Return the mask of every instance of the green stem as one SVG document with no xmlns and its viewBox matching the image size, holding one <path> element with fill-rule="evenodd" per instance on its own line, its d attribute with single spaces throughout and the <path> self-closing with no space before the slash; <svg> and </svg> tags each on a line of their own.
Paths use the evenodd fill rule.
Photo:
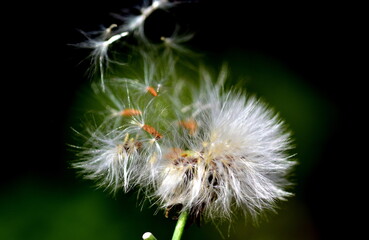
<svg viewBox="0 0 369 240">
<path fill-rule="evenodd" d="M 147 232 L 142 236 L 143 240 L 158 240 L 151 234 L 153 233 Z"/>
<path fill-rule="evenodd" d="M 184 227 L 185 227 L 188 216 L 189 215 L 187 211 L 183 211 L 180 215 L 175 228 L 173 235 L 172 240 L 180 240 L 183 233 Z"/>
</svg>

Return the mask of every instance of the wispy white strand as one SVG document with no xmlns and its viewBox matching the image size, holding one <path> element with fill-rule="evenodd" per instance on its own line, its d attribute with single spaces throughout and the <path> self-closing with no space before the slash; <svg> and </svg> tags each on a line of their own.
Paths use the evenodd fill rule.
<svg viewBox="0 0 369 240">
<path fill-rule="evenodd" d="M 127 36 L 130 33 L 126 31 L 124 32 L 119 32 L 113 35 L 111 30 L 117 26 L 113 24 L 108 28 L 107 28 L 100 33 L 97 37 L 93 38 L 88 35 L 90 34 L 85 34 L 87 41 L 74 45 L 78 47 L 92 49 L 90 56 L 92 60 L 92 66 L 98 69 L 100 76 L 101 86 L 104 91 L 105 68 L 110 60 L 108 54 L 108 50 L 110 45 L 115 42 L 122 38 Z"/>
<path fill-rule="evenodd" d="M 155 11 L 158 9 L 162 9 L 165 10 L 170 8 L 179 3 L 177 2 L 178 3 L 167 1 L 169 0 L 153 0 L 150 5 L 150 1 L 149 1 L 144 0 L 142 5 L 136 7 L 136 9 L 141 13 L 137 15 L 128 14 L 124 15 L 117 14 L 113 14 L 116 18 L 121 20 L 125 23 L 119 27 L 120 31 L 127 31 L 135 33 L 136 36 L 141 40 L 146 41 L 146 37 L 144 33 L 144 23 L 147 18 Z"/>
<path fill-rule="evenodd" d="M 140 8 L 141 15 L 125 17 L 119 17 L 125 22 L 120 26 L 114 24 L 102 31 L 97 37 L 93 38 L 87 34 L 84 33 L 88 41 L 73 45 L 83 48 L 93 49 L 91 53 L 91 58 L 94 66 L 96 66 L 100 75 L 100 79 L 103 92 L 105 88 L 104 81 L 105 83 L 105 69 L 110 60 L 108 54 L 108 50 L 110 45 L 119 40 L 127 36 L 132 33 L 136 35 L 138 39 L 142 40 L 145 44 L 149 44 L 149 42 L 146 38 L 144 31 L 144 23 L 148 16 L 150 16 L 155 10 L 160 9 L 166 9 L 171 7 L 176 4 L 171 2 L 167 0 L 155 0 L 150 4 L 146 1 L 144 2 L 144 6 Z M 113 31 L 114 28 L 118 28 L 118 30 Z M 179 45 L 176 46 L 179 48 Z"/>
</svg>

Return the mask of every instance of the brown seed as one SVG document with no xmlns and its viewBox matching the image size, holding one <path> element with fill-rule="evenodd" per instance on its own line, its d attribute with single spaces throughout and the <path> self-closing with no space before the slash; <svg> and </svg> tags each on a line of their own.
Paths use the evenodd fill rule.
<svg viewBox="0 0 369 240">
<path fill-rule="evenodd" d="M 158 140 L 162 138 L 162 135 L 153 127 L 149 125 L 144 124 L 142 127 L 143 130 L 150 134 L 154 136 L 156 140 Z"/>
<path fill-rule="evenodd" d="M 195 120 L 191 119 L 183 121 L 178 122 L 180 123 L 178 124 L 183 127 L 187 130 L 188 130 L 188 131 L 190 135 L 194 135 L 197 129 L 197 122 Z"/>
<path fill-rule="evenodd" d="M 140 115 L 143 113 L 139 110 L 133 109 L 125 109 L 121 111 L 120 114 L 121 115 L 127 117 Z"/>
<path fill-rule="evenodd" d="M 159 95 L 158 94 L 157 92 L 153 87 L 149 86 L 147 87 L 146 88 L 147 92 L 148 92 L 153 96 L 155 97 Z"/>
</svg>

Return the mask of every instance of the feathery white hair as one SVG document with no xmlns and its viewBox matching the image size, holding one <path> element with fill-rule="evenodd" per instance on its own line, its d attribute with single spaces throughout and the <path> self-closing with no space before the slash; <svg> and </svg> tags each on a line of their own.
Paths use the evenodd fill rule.
<svg viewBox="0 0 369 240">
<path fill-rule="evenodd" d="M 236 209 L 240 209 L 255 218 L 264 209 L 274 209 L 276 201 L 285 199 L 292 195 L 284 189 L 289 185 L 286 177 L 294 163 L 286 152 L 290 147 L 290 135 L 285 129 L 283 121 L 261 101 L 253 97 L 247 97 L 241 92 L 222 90 L 226 74 L 224 68 L 216 84 L 212 84 L 209 74 L 203 74 L 202 85 L 198 91 L 190 84 L 182 85 L 181 91 L 193 93 L 187 110 L 181 104 L 181 97 L 175 87 L 159 96 L 146 95 L 136 106 L 136 113 L 124 117 L 117 109 L 104 120 L 102 126 L 91 132 L 85 149 L 81 154 L 83 160 L 75 164 L 90 179 L 99 179 L 100 185 L 115 191 L 122 189 L 127 192 L 134 186 L 138 186 L 158 203 L 160 208 L 169 210 L 175 206 L 191 213 L 194 218 L 204 216 L 208 219 L 220 218 L 230 218 Z M 132 106 L 129 90 L 120 98 L 123 103 L 118 102 L 119 97 L 114 95 L 111 88 L 104 93 L 115 106 Z M 126 82 L 122 87 L 131 88 Z M 114 82 L 115 88 L 120 82 Z M 112 121 L 112 117 L 121 119 Z M 115 108 L 107 105 L 108 109 Z M 114 127 L 108 128 L 109 124 Z"/>
<path fill-rule="evenodd" d="M 203 67 L 199 71 L 200 75 L 199 84 L 192 83 L 184 76 L 178 76 L 174 50 L 185 53 L 180 43 L 190 37 L 179 38 L 175 32 L 173 39 L 163 38 L 164 44 L 174 49 L 161 54 L 159 48 L 146 47 L 136 52 L 142 57 L 142 64 L 131 64 L 140 69 L 136 77 L 117 77 L 105 82 L 103 78 L 100 86 L 94 86 L 105 109 L 102 113 L 103 119 L 95 128 L 88 128 L 85 143 L 80 149 L 79 160 L 73 164 L 86 178 L 96 180 L 99 186 L 109 189 L 113 192 L 120 190 L 128 191 L 136 186 L 158 204 L 160 209 L 188 211 L 193 219 L 204 217 L 208 219 L 225 218 L 229 219 L 238 209 L 255 219 L 264 209 L 274 210 L 277 201 L 283 200 L 292 195 L 286 190 L 290 184 L 287 178 L 294 162 L 288 153 L 291 143 L 290 134 L 286 129 L 283 122 L 265 103 L 240 91 L 224 90 L 224 83 L 227 76 L 227 69 L 223 67 L 216 81 Z M 168 7 L 173 4 L 166 0 L 156 0 L 142 9 L 141 15 L 128 21 L 125 26 L 112 33 L 113 25 L 105 31 L 99 41 L 91 39 L 83 46 L 94 48 L 93 54 L 102 74 L 104 61 L 108 58 L 107 52 L 109 45 L 134 31 L 138 31 L 137 37 L 144 39 L 143 22 L 155 9 Z"/>
<path fill-rule="evenodd" d="M 224 217 L 230 218 L 235 208 L 241 209 L 255 218 L 262 209 L 273 209 L 277 200 L 283 200 L 292 194 L 284 190 L 288 183 L 286 176 L 294 164 L 286 153 L 290 146 L 290 134 L 286 132 L 281 120 L 259 100 L 253 97 L 246 97 L 240 93 L 232 91 L 221 93 L 219 86 L 210 85 L 204 88 L 199 97 L 197 106 L 205 106 L 194 117 L 197 126 L 196 133 L 190 136 L 177 138 L 175 146 L 184 146 L 186 149 L 169 149 L 162 155 L 170 157 L 163 159 L 156 178 L 158 188 L 154 194 L 162 208 L 169 208 L 179 205 L 196 217 L 203 215 L 208 218 Z"/>
</svg>

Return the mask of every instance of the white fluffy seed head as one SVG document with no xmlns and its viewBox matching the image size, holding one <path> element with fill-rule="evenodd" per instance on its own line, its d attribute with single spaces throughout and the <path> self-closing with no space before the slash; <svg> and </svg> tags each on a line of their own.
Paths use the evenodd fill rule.
<svg viewBox="0 0 369 240">
<path fill-rule="evenodd" d="M 204 215 L 207 219 L 222 218 L 229 218 L 239 209 L 255 218 L 265 209 L 273 210 L 277 201 L 284 200 L 292 194 L 285 190 L 289 185 L 286 177 L 294 164 L 287 152 L 290 147 L 290 135 L 285 129 L 283 121 L 261 101 L 240 92 L 222 90 L 227 71 L 223 68 L 216 84 L 212 84 L 211 76 L 203 68 L 200 81 L 202 85 L 198 88 L 195 84 L 183 84 L 180 90 L 173 88 L 155 96 L 151 94 L 138 91 L 134 85 L 126 83 L 129 80 L 115 82 L 103 92 L 99 92 L 104 96 L 106 108 L 115 113 L 106 116 L 99 127 L 92 131 L 80 155 L 82 160 L 74 165 L 88 178 L 97 180 L 100 185 L 115 192 L 120 189 L 127 191 L 136 185 L 158 202 L 160 208 L 169 210 L 175 206 L 188 211 L 196 218 Z M 120 108 L 138 111 L 133 114 L 124 116 Z M 185 98 L 180 92 L 189 93 L 190 97 Z M 145 82 L 144 76 L 139 82 Z M 137 100 L 133 101 L 133 95 Z"/>
<path fill-rule="evenodd" d="M 172 210 L 189 211 L 193 219 L 203 217 L 207 219 L 230 218 L 236 211 L 241 210 L 255 219 L 264 210 L 274 210 L 277 201 L 284 200 L 292 194 L 287 191 L 289 184 L 287 176 L 294 164 L 288 152 L 290 148 L 290 135 L 281 119 L 260 100 L 240 92 L 224 90 L 224 83 L 227 77 L 227 68 L 223 67 L 215 80 L 203 67 L 198 71 L 200 85 L 192 82 L 179 74 L 173 51 L 185 52 L 179 42 L 163 38 L 164 43 L 173 49 L 160 54 L 159 48 L 146 47 L 137 52 L 142 58 L 141 64 L 131 64 L 139 69 L 137 74 L 128 74 L 105 81 L 100 85 L 94 85 L 95 92 L 99 97 L 100 104 L 104 108 L 99 115 L 102 119 L 96 126 L 88 128 L 79 156 L 79 161 L 73 164 L 86 178 L 96 180 L 99 186 L 109 189 L 113 192 L 120 190 L 127 191 L 134 187 L 138 188 L 157 203 L 161 209 Z M 133 31 L 141 32 L 143 24 L 139 17 L 146 18 L 155 9 L 171 5 L 165 0 L 158 0 L 143 8 L 142 14 L 115 32 L 106 33 L 99 41 L 92 40 L 86 45 L 95 48 L 93 53 L 103 73 L 102 63 L 108 59 L 107 52 L 109 45 Z"/>
<path fill-rule="evenodd" d="M 291 195 L 285 189 L 289 184 L 286 177 L 294 163 L 286 152 L 290 147 L 290 134 L 286 132 L 282 121 L 260 101 L 252 97 L 247 98 L 240 93 L 230 92 L 220 93 L 218 86 L 206 86 L 207 90 L 198 100 L 204 108 L 197 113 L 194 119 L 198 127 L 196 134 L 187 138 L 179 137 L 176 146 L 185 146 L 185 149 L 168 149 L 164 155 L 168 159 L 163 159 L 159 176 L 157 174 L 158 188 L 154 194 L 163 208 L 170 208 L 177 205 L 197 216 L 203 215 L 210 219 L 221 217 L 230 218 L 236 209 L 241 209 L 255 218 L 262 210 L 274 208 L 276 201 L 282 200 Z"/>
</svg>

